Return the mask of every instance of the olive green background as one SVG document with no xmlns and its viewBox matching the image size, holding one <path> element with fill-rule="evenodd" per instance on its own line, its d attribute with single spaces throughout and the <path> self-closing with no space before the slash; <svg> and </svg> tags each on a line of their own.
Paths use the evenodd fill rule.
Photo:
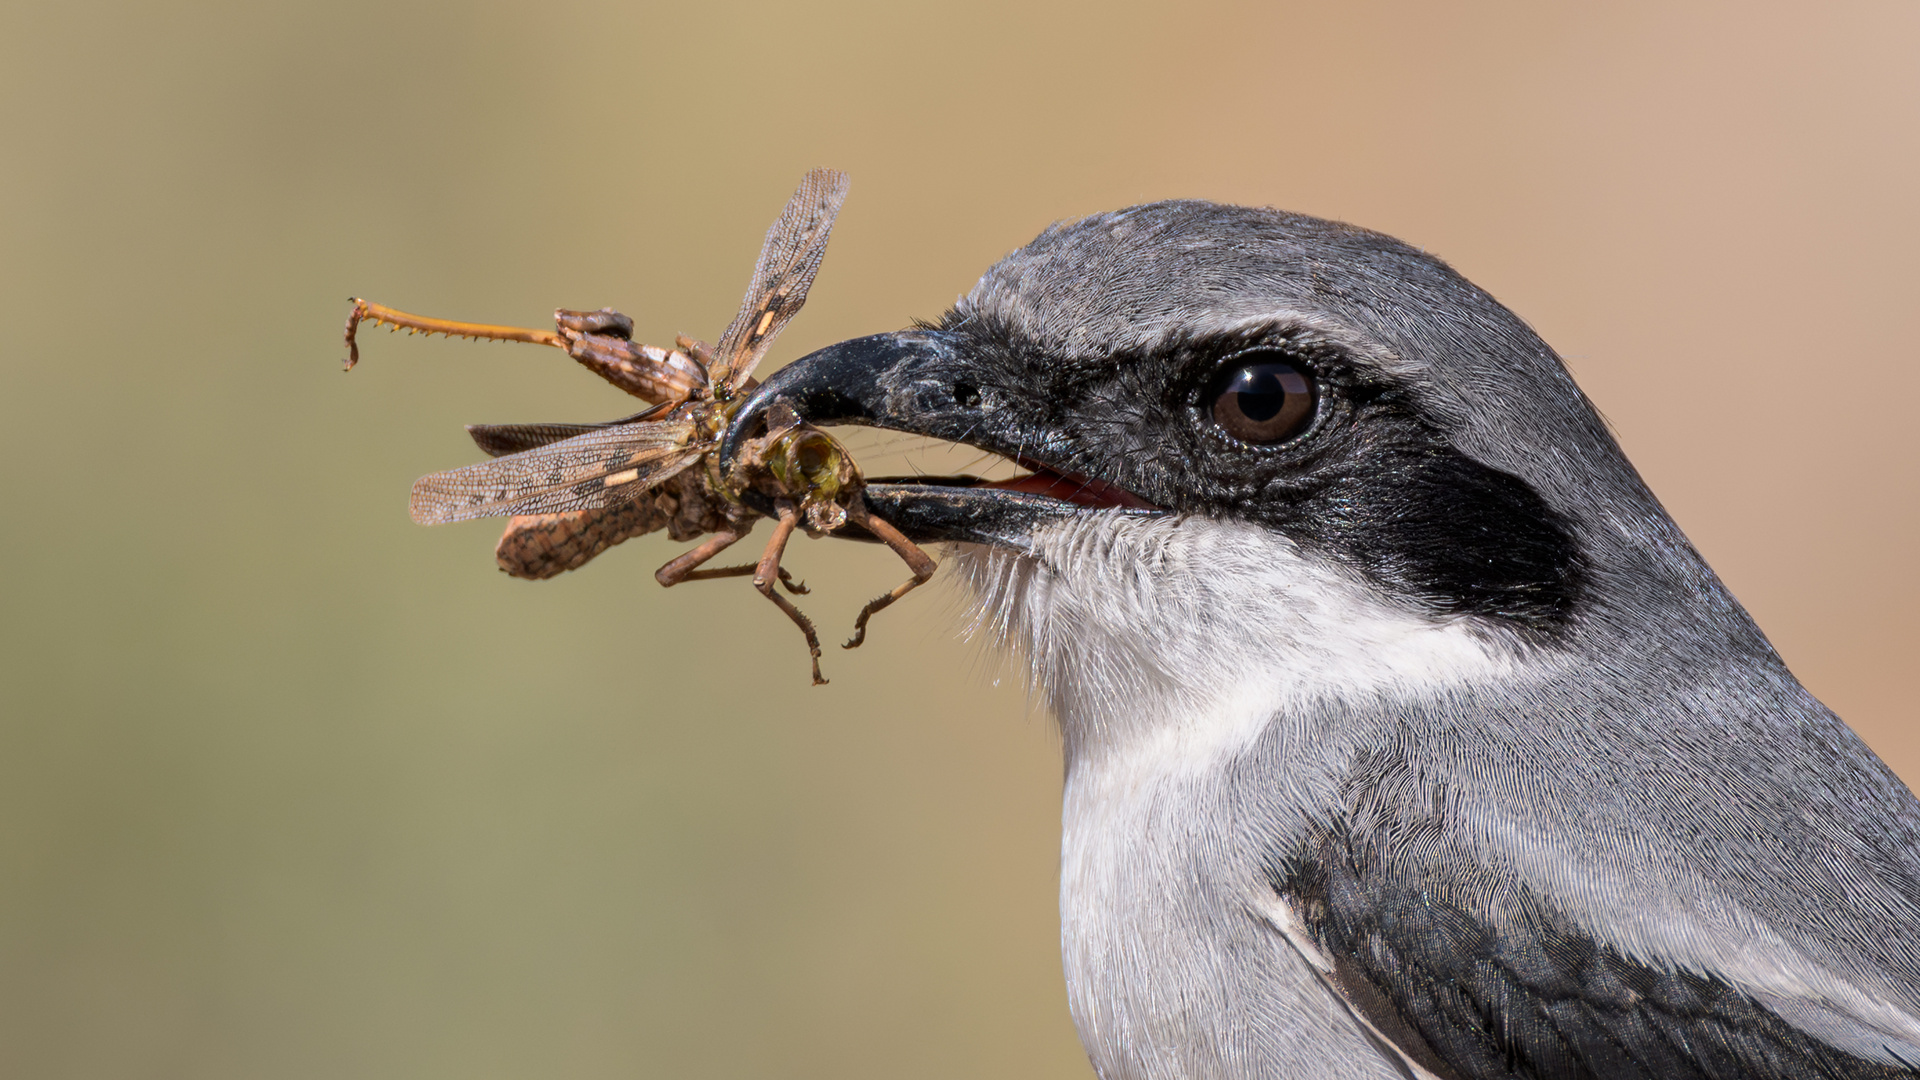
<svg viewBox="0 0 1920 1080">
<path fill-rule="evenodd" d="M 1533 322 L 1567 358 L 1647 478 L 1800 674 L 1908 778 L 1920 776 L 1914 706 L 1920 286 L 1920 5 L 1891 3 L 1665 5 L 1141 4 L 144 3 L 12 3 L 0 12 L 0 566 L 0 1075 L 11 1077 L 1084 1077 L 1055 954 L 1058 748 L 1016 676 L 959 639 L 961 603 L 942 586 L 886 614 L 866 648 L 825 658 L 832 686 L 810 690 L 798 636 L 742 581 L 659 590 L 649 574 L 676 546 L 648 537 L 554 583 L 510 581 L 492 568 L 493 525 L 417 529 L 404 512 L 413 477 L 476 459 L 462 422 L 608 418 L 634 406 L 551 350 L 369 335 L 361 369 L 341 375 L 339 333 L 349 293 L 436 315 L 541 325 L 555 305 L 625 309 L 648 341 L 718 333 L 734 308 L 764 229 L 807 166 L 849 171 L 853 189 L 811 302 L 773 358 L 936 315 L 994 259 L 1054 220 L 1171 195 L 1276 205 L 1371 225 L 1437 252 Z M 798 542 L 791 556 L 830 639 L 902 568 L 868 546 Z"/>
</svg>

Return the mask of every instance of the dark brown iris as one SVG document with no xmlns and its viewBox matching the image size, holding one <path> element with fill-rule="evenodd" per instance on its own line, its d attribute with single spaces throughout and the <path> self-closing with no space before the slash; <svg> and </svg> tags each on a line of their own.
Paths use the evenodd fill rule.
<svg viewBox="0 0 1920 1080">
<path fill-rule="evenodd" d="M 1274 445 L 1299 435 L 1311 425 L 1315 412 L 1315 391 L 1309 376 L 1292 364 L 1278 358 L 1243 362 L 1229 370 L 1219 385 L 1210 410 L 1212 419 L 1232 438 L 1253 445 Z"/>
</svg>

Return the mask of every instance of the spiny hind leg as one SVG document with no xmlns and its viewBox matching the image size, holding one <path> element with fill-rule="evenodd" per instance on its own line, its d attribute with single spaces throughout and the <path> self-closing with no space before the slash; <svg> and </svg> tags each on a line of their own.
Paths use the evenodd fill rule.
<svg viewBox="0 0 1920 1080">
<path fill-rule="evenodd" d="M 344 339 L 349 351 L 344 365 L 349 371 L 358 363 L 357 331 L 364 321 L 386 326 L 392 331 L 404 329 L 410 333 L 438 334 L 482 340 L 515 341 L 539 344 L 566 349 L 568 344 L 562 335 L 553 331 L 508 326 L 464 322 L 415 315 L 359 298 L 349 298 L 353 306 L 345 324 Z"/>
<path fill-rule="evenodd" d="M 884 543 L 906 563 L 914 575 L 911 579 L 867 603 L 857 616 L 853 637 L 842 646 L 848 649 L 858 647 L 864 640 L 867 623 L 872 615 L 885 608 L 930 579 L 937 567 L 936 562 L 889 523 L 869 512 L 862 497 L 856 497 L 848 508 L 848 517 Z"/>
<path fill-rule="evenodd" d="M 821 674 L 819 664 L 821 649 L 815 629 L 809 618 L 775 590 L 774 583 L 780 573 L 780 561 L 787 543 L 801 520 L 799 514 L 790 500 L 776 500 L 777 521 L 774 533 L 756 569 L 753 580 L 755 587 L 785 613 L 803 632 L 810 654 L 813 685 L 825 685 L 828 681 Z"/>
<path fill-rule="evenodd" d="M 456 321 L 416 315 L 354 297 L 344 333 L 349 353 L 344 364 L 349 371 L 359 362 L 357 332 L 363 322 L 387 326 L 390 330 L 487 340 L 528 342 L 557 348 L 625 392 L 653 404 L 686 401 L 706 386 L 705 370 L 681 352 L 631 342 L 632 319 L 608 307 L 595 311 L 555 310 L 557 331 Z"/>
</svg>

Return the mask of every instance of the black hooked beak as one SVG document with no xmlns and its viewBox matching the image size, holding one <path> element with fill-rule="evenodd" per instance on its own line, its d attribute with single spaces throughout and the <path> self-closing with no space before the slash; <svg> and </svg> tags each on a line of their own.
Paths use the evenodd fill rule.
<svg viewBox="0 0 1920 1080">
<path fill-rule="evenodd" d="M 812 353 L 770 375 L 740 408 L 724 437 L 721 452 L 722 469 L 729 469 L 743 442 L 759 433 L 766 410 L 779 398 L 785 398 L 803 421 L 817 425 L 859 424 L 929 435 L 928 424 L 942 411 L 940 405 L 955 405 L 950 385 L 944 402 L 929 376 L 957 367 L 962 345 L 956 336 L 942 331 L 918 330 L 874 335 L 848 340 Z M 902 400 L 902 387 L 911 400 Z"/>
<path fill-rule="evenodd" d="M 997 407 L 980 389 L 966 337 L 941 330 L 911 330 L 852 339 L 809 354 L 769 376 L 740 408 L 722 440 L 720 464 L 728 472 L 745 442 L 764 432 L 766 413 L 776 400 L 786 401 L 800 420 L 819 426 L 855 424 L 955 441 L 1014 458 L 1035 472 L 1014 480 L 989 483 L 972 477 L 867 478 L 865 497 L 871 510 L 917 542 L 972 542 L 1024 548 L 1026 536 L 1045 521 L 1092 512 L 1158 513 L 1156 508 L 1117 488 L 1077 474 L 1059 472 L 1025 456 L 1024 448 L 1047 444 L 1046 433 L 1024 430 L 1008 409 Z"/>
</svg>

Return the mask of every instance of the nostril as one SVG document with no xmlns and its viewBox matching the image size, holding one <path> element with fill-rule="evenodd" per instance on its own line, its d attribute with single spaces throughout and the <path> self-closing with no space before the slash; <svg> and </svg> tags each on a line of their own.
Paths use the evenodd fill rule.
<svg viewBox="0 0 1920 1080">
<path fill-rule="evenodd" d="M 952 391 L 952 397 L 956 404 L 965 408 L 971 408 L 979 405 L 981 398 L 980 390 L 972 384 L 962 382 L 953 384 Z"/>
</svg>

